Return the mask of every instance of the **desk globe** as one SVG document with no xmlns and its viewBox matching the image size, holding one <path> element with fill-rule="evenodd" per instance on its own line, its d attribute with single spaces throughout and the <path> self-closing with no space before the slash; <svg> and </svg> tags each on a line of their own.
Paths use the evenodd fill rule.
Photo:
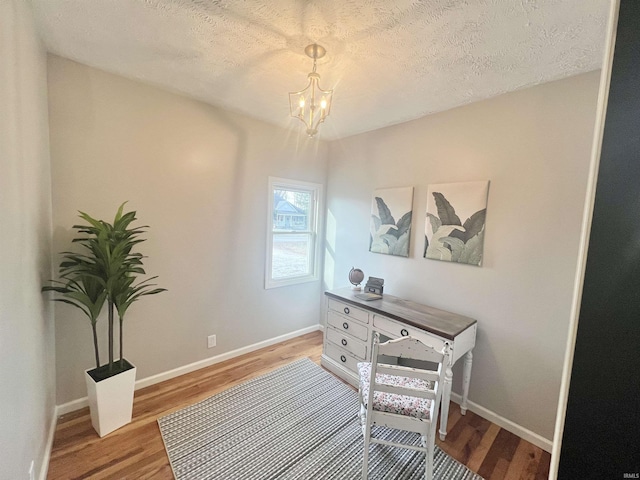
<svg viewBox="0 0 640 480">
<path fill-rule="evenodd" d="M 364 274 L 362 270 L 358 269 L 352 267 L 352 268 L 349 273 L 348 277 L 350 282 L 353 286 L 352 289 L 355 290 L 361 290 L 361 286 L 360 285 L 364 278 Z"/>
</svg>

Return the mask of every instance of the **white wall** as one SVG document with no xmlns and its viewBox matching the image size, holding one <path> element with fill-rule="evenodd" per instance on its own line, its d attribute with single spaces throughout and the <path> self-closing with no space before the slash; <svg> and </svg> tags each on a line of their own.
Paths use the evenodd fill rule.
<svg viewBox="0 0 640 480">
<path fill-rule="evenodd" d="M 109 219 L 124 199 L 151 228 L 141 251 L 147 255 L 146 267 L 169 292 L 142 300 L 131 308 L 126 326 L 126 351 L 142 378 L 318 323 L 321 287 L 316 283 L 265 291 L 263 285 L 267 177 L 271 175 L 324 183 L 329 170 L 325 287 L 345 286 L 347 271 L 354 265 L 386 280 L 386 292 L 478 318 L 479 328 L 470 400 L 550 440 L 552 435 L 566 335 L 598 86 L 597 72 L 542 85 L 399 125 L 326 144 L 294 135 L 272 126 L 51 55 L 49 62 L 49 83 L 55 252 L 67 249 L 78 209 Z M 491 179 L 483 268 L 422 259 L 427 184 Z M 412 245 L 409 259 L 367 253 L 371 194 L 376 187 L 415 186 Z M 82 370 L 93 365 L 88 321 L 63 304 L 56 309 L 58 404 L 85 396 Z M 218 334 L 218 348 L 206 349 L 206 335 Z M 453 389 L 460 392 L 460 368 Z"/>
<path fill-rule="evenodd" d="M 125 321 L 125 354 L 138 368 L 139 379 L 320 323 L 321 282 L 264 290 L 264 277 L 268 175 L 326 183 L 327 145 L 252 119 L 220 110 L 209 105 L 63 59 L 49 56 L 49 87 L 53 199 L 54 247 L 55 253 L 69 248 L 73 224 L 78 223 L 77 209 L 97 217 L 111 219 L 120 203 L 128 199 L 128 207 L 138 211 L 139 225 L 149 225 L 148 241 L 139 250 L 148 256 L 144 264 L 149 274 L 159 275 L 158 284 L 170 291 L 142 299 L 132 306 Z M 91 332 L 87 319 L 67 305 L 56 306 L 57 394 L 58 405 L 86 396 L 82 370 L 93 367 Z M 206 336 L 216 334 L 218 347 L 208 350 Z M 106 345 L 102 344 L 102 363 L 106 358 Z"/>
<path fill-rule="evenodd" d="M 40 292 L 43 281 L 51 277 L 51 205 L 46 86 L 46 56 L 39 42 L 27 3 L 21 0 L 0 1 L 0 355 L 0 479 L 27 479 L 31 461 L 34 461 L 34 472 L 38 476 L 48 456 L 47 443 L 55 406 L 53 309 Z"/>
<path fill-rule="evenodd" d="M 366 274 L 385 278 L 385 292 L 476 318 L 479 322 L 469 400 L 545 438 L 552 439 L 569 317 L 595 115 L 599 73 L 593 72 L 501 96 L 392 127 L 330 143 L 329 185 L 325 284 L 329 288 L 348 285 L 347 274 L 352 265 L 363 269 Z M 483 267 L 477 267 L 423 259 L 427 184 L 470 181 L 490 180 Z M 414 186 L 411 257 L 407 258 L 368 253 L 371 196 L 375 187 Z M 454 371 L 454 391 L 460 393 L 461 364 Z"/>
</svg>

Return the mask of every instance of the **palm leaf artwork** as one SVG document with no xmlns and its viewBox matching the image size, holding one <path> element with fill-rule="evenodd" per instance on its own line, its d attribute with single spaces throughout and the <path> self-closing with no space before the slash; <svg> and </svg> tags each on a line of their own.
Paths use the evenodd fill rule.
<svg viewBox="0 0 640 480">
<path fill-rule="evenodd" d="M 483 245 L 486 214 L 486 200 L 488 192 L 488 182 L 470 182 L 459 184 L 450 184 L 429 186 L 429 196 L 426 217 L 424 258 L 434 259 L 481 266 L 483 257 Z M 472 198 L 476 201 L 472 204 L 481 207 L 462 223 L 452 203 L 447 197 L 460 199 L 459 195 L 464 194 L 465 190 L 472 192 Z"/>
<path fill-rule="evenodd" d="M 81 210 L 78 215 L 87 223 L 72 226 L 80 235 L 71 241 L 80 246 L 80 252 L 62 252 L 63 259 L 60 265 L 60 279 L 42 288 L 43 292 L 51 291 L 58 294 L 53 300 L 73 305 L 82 311 L 89 319 L 92 325 L 95 357 L 97 370 L 104 370 L 97 374 L 101 378 L 105 378 L 128 368 L 123 357 L 123 327 L 124 315 L 131 304 L 142 296 L 160 293 L 166 290 L 147 283 L 158 277 L 153 277 L 139 281 L 138 275 L 145 275 L 141 253 L 131 251 L 144 240 L 138 237 L 146 231 L 147 226 L 130 228 L 130 224 L 136 220 L 136 211 L 123 213 L 125 202 L 119 207 L 112 223 L 95 219 Z M 108 324 L 108 363 L 104 366 L 100 366 L 96 327 L 98 319 L 105 302 L 107 306 Z M 119 348 L 120 358 L 117 366 L 114 360 L 114 323 L 116 310 L 119 318 Z"/>
<path fill-rule="evenodd" d="M 376 190 L 372 207 L 370 230 L 370 241 L 369 250 L 373 252 L 408 257 L 412 216 L 411 206 L 413 191 L 412 187 L 397 188 Z M 391 211 L 404 212 L 397 221 Z"/>
</svg>

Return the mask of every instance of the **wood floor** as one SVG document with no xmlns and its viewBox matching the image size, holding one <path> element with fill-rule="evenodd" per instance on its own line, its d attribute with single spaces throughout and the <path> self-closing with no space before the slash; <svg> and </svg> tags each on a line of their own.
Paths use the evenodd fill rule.
<svg viewBox="0 0 640 480">
<path fill-rule="evenodd" d="M 308 357 L 319 365 L 322 345 L 322 332 L 315 332 L 139 390 L 135 394 L 133 422 L 101 439 L 91 426 L 88 407 L 60 417 L 55 434 L 48 475 L 48 479 L 173 479 L 156 420 L 160 417 L 206 398 L 218 392 L 289 363 L 297 358 Z M 509 479 L 547 479 L 551 455 L 471 412 L 462 417 L 457 405 L 451 404 L 448 424 L 449 432 L 445 442 L 436 441 L 444 451 L 488 480 Z"/>
</svg>

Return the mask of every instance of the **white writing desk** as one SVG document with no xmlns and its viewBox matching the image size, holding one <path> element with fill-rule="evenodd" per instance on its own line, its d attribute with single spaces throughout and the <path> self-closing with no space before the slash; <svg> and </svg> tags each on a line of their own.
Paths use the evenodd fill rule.
<svg viewBox="0 0 640 480">
<path fill-rule="evenodd" d="M 450 363 L 446 369 L 440 424 L 440 438 L 444 441 L 447 431 L 447 422 L 453 374 L 452 367 L 461 357 L 465 356 L 463 371 L 463 390 L 461 406 L 461 413 L 466 415 L 468 394 L 472 365 L 472 350 L 475 345 L 477 323 L 474 319 L 413 302 L 385 294 L 382 299 L 367 301 L 356 298 L 355 293 L 361 293 L 348 288 L 344 288 L 325 292 L 327 299 L 327 319 L 321 364 L 326 368 L 353 385 L 358 387 L 357 363 L 361 361 L 370 361 L 372 338 L 374 331 L 391 338 L 396 338 L 409 335 L 437 349 L 442 349 L 447 345 L 450 351 Z"/>
</svg>

